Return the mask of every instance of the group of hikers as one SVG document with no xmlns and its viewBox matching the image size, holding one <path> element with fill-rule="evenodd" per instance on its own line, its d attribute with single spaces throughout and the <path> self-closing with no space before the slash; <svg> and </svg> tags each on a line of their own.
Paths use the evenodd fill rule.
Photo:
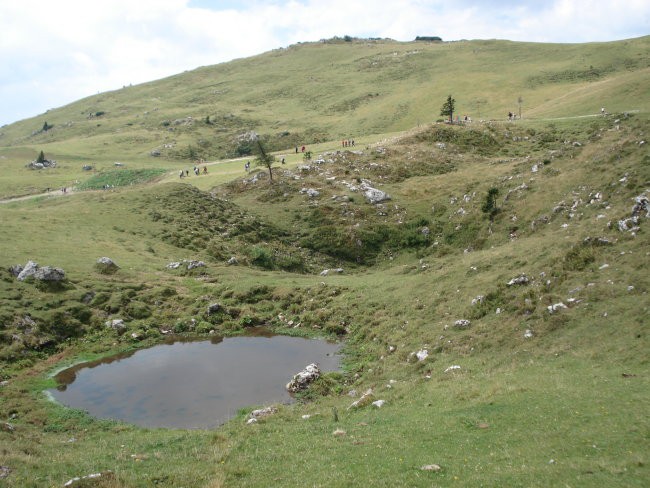
<svg viewBox="0 0 650 488">
<path fill-rule="evenodd" d="M 351 140 L 343 140 L 342 143 L 342 147 L 348 147 L 355 146 L 355 142 L 354 139 L 349 139 Z"/>
<path fill-rule="evenodd" d="M 193 171 L 196 176 L 199 176 L 202 172 L 204 175 L 208 175 L 207 166 L 203 166 L 203 170 L 201 171 L 198 166 L 195 165 L 193 168 Z M 182 170 L 182 168 L 179 172 L 179 177 L 181 178 L 185 177 L 189 177 L 189 170 Z"/>
</svg>

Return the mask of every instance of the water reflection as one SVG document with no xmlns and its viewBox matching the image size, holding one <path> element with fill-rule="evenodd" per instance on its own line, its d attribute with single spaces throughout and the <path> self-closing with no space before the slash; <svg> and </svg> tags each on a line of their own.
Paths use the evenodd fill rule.
<svg viewBox="0 0 650 488">
<path fill-rule="evenodd" d="M 323 371 L 333 371 L 339 368 L 338 345 L 324 341 L 282 336 L 273 336 L 267 333 L 253 337 L 215 338 L 200 341 L 174 339 L 154 347 L 77 365 L 61 372 L 55 376 L 59 386 L 49 391 L 56 400 L 68 406 L 85 410 L 95 417 L 117 419 L 147 427 L 206 428 L 218 425 L 235 415 L 238 409 L 248 406 L 292 401 L 284 387 L 292 376 L 311 362 L 317 362 Z"/>
</svg>

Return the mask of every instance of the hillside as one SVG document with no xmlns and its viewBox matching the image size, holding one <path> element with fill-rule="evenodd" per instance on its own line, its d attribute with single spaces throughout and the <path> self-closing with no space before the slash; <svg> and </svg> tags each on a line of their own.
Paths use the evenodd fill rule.
<svg viewBox="0 0 650 488">
<path fill-rule="evenodd" d="M 405 130 L 440 119 L 440 107 L 450 92 L 457 102 L 457 114 L 477 120 L 504 120 L 510 110 L 527 118 L 550 118 L 596 114 L 604 106 L 611 112 L 648 111 L 650 37 L 615 42 L 582 44 L 544 44 L 482 40 L 441 43 L 356 40 L 298 44 L 250 58 L 204 67 L 160 80 L 96 95 L 0 129 L 0 158 L 4 169 L 14 172 L 36 157 L 41 149 L 61 164 L 72 166 L 79 172 L 82 164 L 112 165 L 115 160 L 137 165 L 168 167 L 200 158 L 210 160 L 249 154 L 250 144 L 241 136 L 251 131 L 263 135 L 272 150 L 286 150 L 295 146 Z M 31 194 L 28 181 L 13 190 Z M 72 181 L 84 176 L 76 173 Z"/>
<path fill-rule="evenodd" d="M 0 203 L 3 234 L 0 251 L 0 481 L 8 486 L 62 486 L 71 479 L 99 472 L 99 477 L 71 482 L 75 487 L 450 486 L 646 486 L 648 481 L 648 377 L 650 170 L 646 51 L 650 37 L 618 43 L 573 46 L 474 41 L 445 44 L 374 42 L 306 44 L 87 99 L 46 114 L 53 129 L 24 139 L 18 134 L 41 117 L 2 128 L 0 158 L 15 171 L 3 183 L 2 196 L 36 193 L 80 180 L 88 189 Z M 276 405 L 276 413 L 248 424 L 252 405 L 218 428 L 203 430 L 148 429 L 101 419 L 51 403 L 42 391 L 55 385 L 51 374 L 72 363 L 159 344 L 170 333 L 203 338 L 248 334 L 257 325 L 280 334 L 331 338 L 344 344 L 344 370 L 323 375 L 292 405 Z M 274 165 L 272 183 L 265 168 L 244 172 L 242 159 L 209 162 L 206 175 L 178 177 L 178 169 L 192 166 L 165 153 L 156 159 L 145 154 L 166 132 L 189 143 L 217 129 L 197 123 L 207 115 L 217 120 L 220 109 L 257 120 L 248 126 L 239 119 L 223 133 L 224 141 L 245 129 L 269 135 L 268 143 L 287 159 Z M 499 80 L 498 86 L 484 91 L 486 119 L 455 125 L 433 122 L 451 85 L 462 114 L 462 84 L 450 81 L 463 72 L 475 81 Z M 310 89 L 302 75 L 324 81 L 327 64 L 340 68 L 338 92 L 349 83 L 350 100 L 377 82 L 379 96 L 350 107 L 335 106 L 336 90 Z M 17 281 L 14 268 L 30 260 L 66 270 L 63 282 Z M 272 137 L 284 131 L 322 137 L 305 157 Z M 537 116 L 513 121 L 503 120 L 501 102 L 515 100 L 524 81 L 530 85 L 523 111 Z M 37 173 L 17 163 L 44 146 L 61 165 Z M 106 114 L 62 128 L 61 121 L 102 98 Z M 229 97 L 204 103 L 195 87 L 221 78 Z M 165 94 L 176 102 L 159 106 L 156 121 L 130 115 L 147 110 L 145 100 Z M 425 96 L 426 80 L 449 60 L 447 85 Z M 192 107 L 195 124 L 161 129 L 158 122 L 185 115 Z M 576 74 L 578 57 L 599 70 L 598 79 Z M 121 267 L 110 275 L 95 265 L 99 256 L 109 256 Z M 77 168 L 91 157 L 97 167 L 88 174 Z M 139 168 L 161 169 L 141 180 Z M 355 147 L 341 147 L 341 139 L 355 137 Z M 367 404 L 351 407 L 370 388 Z M 105 325 L 122 318 L 123 330 Z M 596 115 L 604 104 L 612 114 Z M 103 189 L 107 181 L 125 186 Z"/>
</svg>

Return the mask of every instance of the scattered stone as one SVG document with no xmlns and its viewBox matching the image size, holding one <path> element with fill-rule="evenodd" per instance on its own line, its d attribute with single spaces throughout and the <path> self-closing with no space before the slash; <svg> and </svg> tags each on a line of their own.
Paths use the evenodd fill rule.
<svg viewBox="0 0 650 488">
<path fill-rule="evenodd" d="M 454 327 L 459 328 L 466 328 L 470 326 L 471 325 L 471 321 L 466 319 L 459 319 L 454 322 Z"/>
<path fill-rule="evenodd" d="M 379 400 L 372 402 L 372 405 L 376 407 L 376 408 L 380 408 L 386 403 L 385 400 Z"/>
<path fill-rule="evenodd" d="M 222 309 L 221 304 L 217 303 L 212 303 L 214 304 L 210 304 L 207 308 L 207 312 L 208 316 L 216 313 Z"/>
<path fill-rule="evenodd" d="M 444 371 L 444 373 L 446 373 L 459 370 L 461 369 L 461 366 L 459 365 L 454 365 L 447 367 Z"/>
<path fill-rule="evenodd" d="M 555 304 L 547 306 L 548 313 L 552 314 L 562 309 L 564 309 L 568 308 L 564 303 L 560 302 Z"/>
<path fill-rule="evenodd" d="M 423 361 L 427 358 L 429 354 L 427 349 L 423 349 L 415 353 L 415 355 L 418 361 Z"/>
<path fill-rule="evenodd" d="M 286 385 L 286 389 L 290 392 L 295 393 L 302 390 L 306 389 L 311 383 L 320 377 L 321 372 L 317 364 L 311 363 L 303 370 L 295 375 L 290 382 Z"/>
<path fill-rule="evenodd" d="M 202 261 L 192 260 L 187 260 L 185 259 L 181 262 L 171 262 L 165 267 L 168 269 L 177 269 L 186 264 L 187 270 L 202 267 L 206 267 L 206 263 Z"/>
<path fill-rule="evenodd" d="M 602 265 L 599 268 L 599 270 L 607 269 L 609 266 L 610 265 L 606 263 Z"/>
<path fill-rule="evenodd" d="M 347 409 L 348 410 L 355 408 L 360 408 L 364 407 L 368 405 L 372 402 L 374 397 L 372 388 L 370 388 L 357 400 L 352 403 Z"/>
<path fill-rule="evenodd" d="M 238 259 L 237 261 L 236 257 L 232 256 L 227 262 L 228 265 L 238 265 Z"/>
<path fill-rule="evenodd" d="M 420 470 L 427 471 L 431 471 L 438 472 L 442 470 L 441 466 L 437 464 L 431 464 L 427 465 L 424 465 L 420 467 Z"/>
<path fill-rule="evenodd" d="M 0 466 L 0 479 L 2 479 L 8 477 L 11 471 L 11 469 L 7 466 Z"/>
<path fill-rule="evenodd" d="M 187 265 L 187 269 L 189 270 L 200 267 L 206 267 L 206 264 L 202 261 L 200 261 L 190 260 Z"/>
<path fill-rule="evenodd" d="M 78 484 L 77 482 L 85 480 L 95 479 L 100 478 L 104 475 L 107 473 L 94 473 L 93 473 L 88 475 L 80 477 L 75 477 L 66 482 L 63 486 L 66 487 L 73 487 L 77 485 L 82 486 L 86 486 L 85 482 L 82 484 Z"/>
<path fill-rule="evenodd" d="M 341 437 L 346 435 L 346 431 L 343 430 L 339 428 L 337 428 L 333 433 L 333 435 L 337 437 Z"/>
<path fill-rule="evenodd" d="M 365 197 L 369 203 L 374 204 L 380 203 L 384 201 L 391 200 L 391 197 L 385 192 L 370 186 L 364 182 L 360 187 Z"/>
<path fill-rule="evenodd" d="M 395 352 L 396 348 L 395 346 L 391 345 L 389 346 L 388 347 L 388 352 L 391 353 Z"/>
<path fill-rule="evenodd" d="M 527 339 L 533 338 L 533 334 L 532 330 L 528 329 L 526 329 L 523 336 L 526 340 Z"/>
<path fill-rule="evenodd" d="M 639 220 L 638 216 L 634 216 L 629 218 L 623 219 L 618 221 L 618 228 L 620 232 L 637 232 L 639 229 Z"/>
<path fill-rule="evenodd" d="M 257 423 L 259 421 L 255 418 L 251 418 L 247 420 L 246 424 L 248 425 Z"/>
<path fill-rule="evenodd" d="M 525 285 L 529 283 L 529 278 L 524 274 L 523 274 L 519 276 L 511 279 L 511 280 L 507 282 L 507 286 L 521 285 Z"/>
<path fill-rule="evenodd" d="M 343 268 L 337 268 L 333 269 L 326 269 L 320 272 L 320 276 L 327 276 L 331 273 L 335 273 L 340 274 L 344 272 Z"/>
<path fill-rule="evenodd" d="M 11 433 L 15 431 L 15 427 L 11 424 L 7 422 L 4 422 L 0 423 L 0 431 Z"/>
<path fill-rule="evenodd" d="M 99 273 L 104 274 L 113 274 L 117 272 L 120 268 L 111 258 L 105 257 L 100 257 L 95 264 L 95 268 Z"/>
<path fill-rule="evenodd" d="M 105 322 L 105 327 L 110 327 L 116 330 L 122 330 L 126 328 L 126 324 L 125 324 L 123 319 L 113 319 Z"/>
<path fill-rule="evenodd" d="M 300 417 L 304 420 L 307 420 L 311 418 L 311 415 L 307 414 L 303 415 Z"/>
<path fill-rule="evenodd" d="M 482 295 L 478 295 L 478 296 L 473 299 L 472 298 L 471 305 L 476 305 L 480 303 L 483 303 L 485 297 Z"/>
<path fill-rule="evenodd" d="M 93 170 L 93 166 L 89 165 L 83 165 L 82 168 L 83 171 L 91 171 Z"/>
<path fill-rule="evenodd" d="M 313 198 L 317 197 L 321 194 L 318 190 L 311 188 L 302 188 L 299 193 L 304 194 L 306 194 L 308 197 Z"/>
<path fill-rule="evenodd" d="M 277 408 L 273 406 L 269 406 L 264 408 L 260 409 L 253 410 L 250 414 L 251 418 L 257 419 L 266 417 L 274 414 L 277 412 Z"/>
<path fill-rule="evenodd" d="M 645 218 L 650 218 L 650 201 L 645 193 L 635 197 L 635 203 L 632 209 L 632 216 L 639 216 L 645 214 Z"/>
</svg>

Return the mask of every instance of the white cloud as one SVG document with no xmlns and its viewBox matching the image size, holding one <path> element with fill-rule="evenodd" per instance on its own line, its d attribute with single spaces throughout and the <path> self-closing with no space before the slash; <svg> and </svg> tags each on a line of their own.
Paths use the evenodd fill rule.
<svg viewBox="0 0 650 488">
<path fill-rule="evenodd" d="M 198 67 L 247 56 L 301 41 L 313 41 L 334 36 L 387 37 L 402 41 L 412 40 L 417 35 L 437 35 L 447 40 L 488 38 L 548 42 L 579 42 L 612 40 L 645 35 L 650 24 L 650 3 L 645 0 L 569 0 L 539 1 L 491 0 L 410 0 L 385 1 L 363 0 L 352 2 L 348 0 L 247 0 L 105 0 L 98 2 L 83 0 L 61 0 L 54 2 L 19 0 L 0 3 L 0 124 L 31 116 L 95 93 L 160 78 Z"/>
</svg>

